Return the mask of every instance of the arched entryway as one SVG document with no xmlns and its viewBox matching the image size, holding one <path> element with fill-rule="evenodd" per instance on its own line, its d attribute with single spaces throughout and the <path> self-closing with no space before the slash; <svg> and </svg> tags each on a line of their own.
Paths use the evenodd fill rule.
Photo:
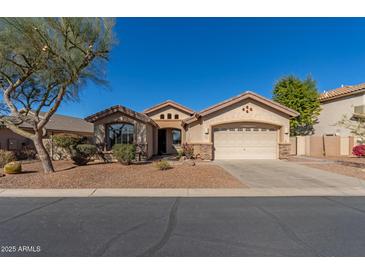
<svg viewBox="0 0 365 274">
<path fill-rule="evenodd" d="M 222 124 L 213 127 L 214 160 L 215 159 L 277 159 L 278 155 L 279 127 L 274 125 L 259 123 L 231 123 L 229 124 Z"/>
<path fill-rule="evenodd" d="M 176 154 L 178 149 L 181 145 L 182 136 L 181 129 L 175 128 L 163 128 L 158 130 L 158 153 L 161 154 Z"/>
</svg>

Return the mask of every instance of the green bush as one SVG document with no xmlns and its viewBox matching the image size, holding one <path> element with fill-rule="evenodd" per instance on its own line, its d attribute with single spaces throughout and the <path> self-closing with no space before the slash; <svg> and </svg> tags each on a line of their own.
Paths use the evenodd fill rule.
<svg viewBox="0 0 365 274">
<path fill-rule="evenodd" d="M 56 135 L 52 136 L 52 142 L 57 146 L 65 149 L 69 151 L 70 151 L 71 148 L 76 146 L 82 143 L 83 139 L 82 137 L 75 135 L 59 134 L 61 135 Z"/>
<path fill-rule="evenodd" d="M 8 163 L 4 166 L 4 173 L 9 174 L 16 174 L 21 173 L 22 169 L 21 163 L 19 162 L 13 162 L 15 161 Z"/>
<path fill-rule="evenodd" d="M 73 147 L 71 147 L 71 158 L 76 165 L 86 165 L 96 153 L 97 151 L 97 149 L 95 145 L 87 144 L 80 144 Z"/>
<path fill-rule="evenodd" d="M 166 160 L 161 160 L 157 162 L 156 163 L 156 167 L 160 170 L 167 170 L 172 168 L 172 167 L 168 161 Z"/>
<path fill-rule="evenodd" d="M 177 150 L 177 158 L 179 159 L 184 156 L 185 156 L 184 151 L 184 150 L 180 148 L 180 149 Z"/>
<path fill-rule="evenodd" d="M 0 166 L 1 168 L 5 166 L 6 164 L 16 160 L 16 158 L 13 152 L 9 151 L 3 150 L 0 149 Z"/>
<path fill-rule="evenodd" d="M 135 145 L 131 144 L 117 144 L 112 147 L 114 157 L 121 163 L 124 164 L 129 165 L 136 157 L 136 149 Z"/>
</svg>

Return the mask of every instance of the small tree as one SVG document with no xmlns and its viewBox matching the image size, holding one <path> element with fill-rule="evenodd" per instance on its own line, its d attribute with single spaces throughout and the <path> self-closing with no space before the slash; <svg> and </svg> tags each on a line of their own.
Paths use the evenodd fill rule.
<svg viewBox="0 0 365 274">
<path fill-rule="evenodd" d="M 101 84 L 106 83 L 103 79 L 102 62 L 107 60 L 112 42 L 112 30 L 114 23 L 112 19 L 89 18 L 0 18 L 0 89 L 3 94 L 4 101 L 11 114 L 10 117 L 4 114 L 0 116 L 0 121 L 16 133 L 32 140 L 42 163 L 45 173 L 49 173 L 54 171 L 51 159 L 43 143 L 46 132 L 45 126 L 64 100 L 77 100 L 80 87 L 89 80 Z M 24 131 L 20 126 L 24 123 L 31 125 L 33 132 Z"/>
<path fill-rule="evenodd" d="M 348 118 L 347 115 L 343 115 L 342 119 L 338 122 L 335 124 L 337 125 L 345 128 L 350 130 L 351 133 L 358 138 L 358 141 L 362 144 L 364 144 L 365 140 L 365 117 Z"/>
<path fill-rule="evenodd" d="M 313 126 L 316 122 L 321 109 L 319 99 L 318 101 L 319 94 L 316 86 L 316 82 L 309 76 L 303 81 L 294 76 L 288 76 L 280 79 L 276 84 L 273 91 L 273 100 L 282 104 L 300 113 L 298 117 L 291 119 L 290 124 L 290 132 L 292 136 L 301 135 L 307 135 L 313 133 Z"/>
</svg>

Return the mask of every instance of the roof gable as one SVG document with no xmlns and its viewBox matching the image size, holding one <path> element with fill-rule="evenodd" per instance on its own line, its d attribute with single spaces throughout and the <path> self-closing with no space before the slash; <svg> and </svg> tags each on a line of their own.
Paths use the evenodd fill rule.
<svg viewBox="0 0 365 274">
<path fill-rule="evenodd" d="M 93 123 L 98 120 L 108 116 L 115 113 L 122 113 L 133 118 L 141 121 L 145 123 L 150 123 L 156 126 L 158 125 L 150 118 L 146 115 L 145 114 L 134 111 L 133 110 L 126 107 L 120 105 L 116 105 L 96 113 L 85 118 L 86 121 Z"/>
<path fill-rule="evenodd" d="M 186 107 L 182 105 L 171 100 L 168 100 L 153 106 L 145 110 L 144 111 L 143 113 L 148 115 L 149 114 L 151 113 L 167 107 L 171 107 L 186 113 L 190 115 L 194 114 L 195 112 L 189 108 Z"/>
<path fill-rule="evenodd" d="M 186 124 L 196 121 L 200 117 L 205 116 L 225 108 L 242 101 L 247 99 L 251 99 L 255 101 L 259 102 L 270 107 L 291 117 L 298 117 L 299 113 L 279 103 L 275 102 L 255 93 L 250 91 L 247 91 L 237 96 L 233 97 L 214 105 L 203 110 L 196 114 L 192 117 L 188 118 L 183 121 Z"/>
<path fill-rule="evenodd" d="M 323 102 L 335 99 L 353 95 L 363 92 L 365 92 L 365 83 L 363 83 L 361 84 L 349 86 L 343 86 L 339 88 L 337 88 L 321 94 L 319 97 L 320 102 Z"/>
</svg>

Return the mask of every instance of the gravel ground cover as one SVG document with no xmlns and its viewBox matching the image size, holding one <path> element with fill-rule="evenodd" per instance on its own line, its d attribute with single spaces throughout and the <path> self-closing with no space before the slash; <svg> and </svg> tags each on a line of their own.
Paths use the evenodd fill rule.
<svg viewBox="0 0 365 274">
<path fill-rule="evenodd" d="M 332 163 L 324 164 L 305 163 L 305 165 L 315 168 L 328 171 L 357 178 L 365 180 L 365 169 L 349 166 L 347 166 L 339 164 L 330 164 Z"/>
<path fill-rule="evenodd" d="M 306 158 L 298 157 L 290 157 L 288 160 L 311 167 L 331 172 L 335 173 L 349 176 L 365 180 L 365 168 L 361 166 L 356 166 L 356 164 L 365 164 L 365 158 L 354 157 L 350 156 L 338 156 L 336 157 L 304 157 Z M 351 167 L 351 163 L 354 163 L 355 165 Z M 341 161 L 342 164 L 337 162 L 335 161 Z"/>
<path fill-rule="evenodd" d="M 101 164 L 93 163 L 83 166 L 75 166 L 69 161 L 54 161 L 56 172 L 52 174 L 43 174 L 40 162 L 30 163 L 23 164 L 23 173 L 15 175 L 7 175 L 4 177 L 0 177 L 0 188 L 237 188 L 248 187 L 219 167 L 211 163 L 197 162 L 195 166 L 181 163 L 173 163 L 173 168 L 168 170 L 162 171 L 157 169 L 154 163 L 124 166 L 118 163 Z"/>
</svg>

